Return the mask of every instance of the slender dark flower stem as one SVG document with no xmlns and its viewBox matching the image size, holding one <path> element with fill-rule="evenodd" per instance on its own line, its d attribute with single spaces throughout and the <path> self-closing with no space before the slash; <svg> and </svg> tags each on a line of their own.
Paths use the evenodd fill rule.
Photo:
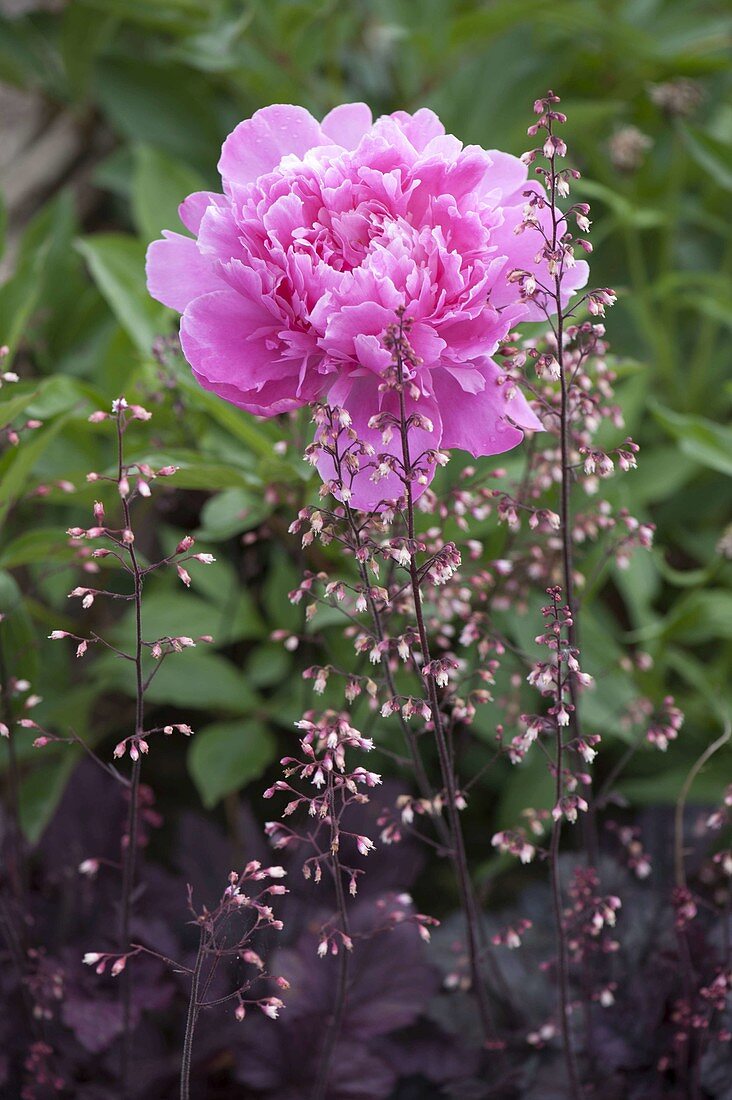
<svg viewBox="0 0 732 1100">
<path fill-rule="evenodd" d="M 205 954 L 205 929 L 201 927 L 197 956 L 192 975 L 181 1067 L 180 1088 L 180 1100 L 190 1100 L 190 1081 L 194 1032 L 199 1010 L 199 988 Z"/>
<path fill-rule="evenodd" d="M 679 890 L 687 891 L 684 842 L 684 814 L 687 800 L 693 784 L 700 772 L 714 754 L 728 742 L 732 736 L 732 724 L 727 720 L 722 734 L 703 751 L 690 770 L 681 789 L 675 808 L 674 833 L 674 864 L 676 885 Z M 677 926 L 676 935 L 681 963 L 681 971 L 685 999 L 690 1006 L 693 1002 L 694 988 L 694 969 L 688 937 L 686 930 Z M 701 1100 L 701 1086 L 699 1078 L 702 1051 L 695 1049 L 698 1045 L 693 1033 L 687 1036 L 686 1051 L 686 1071 L 690 1100 Z"/>
<path fill-rule="evenodd" d="M 129 793 L 129 804 L 124 857 L 119 940 L 120 951 L 126 952 L 129 946 L 137 857 L 139 822 L 139 797 L 141 762 L 139 755 L 133 762 Z M 142 598 L 143 577 L 133 542 L 127 546 L 134 586 L 133 595 L 135 609 L 135 644 L 134 659 L 136 679 L 135 735 L 142 738 L 144 731 L 144 698 L 145 688 L 143 675 Z M 132 991 L 130 973 L 125 971 L 122 990 L 123 1030 L 122 1036 L 121 1071 L 122 1096 L 130 1096 L 130 1070 L 132 1035 Z M 118 484 L 122 479 L 124 472 L 124 412 L 120 411 L 117 417 L 118 457 Z M 127 497 L 122 496 L 122 505 L 125 530 L 131 530 L 130 506 Z"/>
<path fill-rule="evenodd" d="M 568 959 L 559 863 L 562 817 L 558 816 L 553 824 L 549 854 L 552 900 L 557 942 L 557 971 L 559 999 L 560 1026 L 565 1063 L 572 1100 L 581 1100 L 583 1093 L 580 1083 L 571 1031 Z M 563 795 L 563 769 L 564 749 L 562 728 L 557 722 L 556 729 L 555 766 L 555 802 L 558 807 Z M 557 700 L 561 701 L 563 686 L 561 659 L 557 650 Z"/>
<path fill-rule="evenodd" d="M 577 648 L 576 604 L 574 586 L 572 543 L 571 488 L 570 415 L 569 392 L 564 354 L 564 321 L 562 295 L 563 258 L 557 261 L 554 276 L 554 295 L 556 311 L 556 353 L 561 386 L 560 426 L 561 474 L 560 513 L 564 599 L 571 613 L 567 633 L 570 648 Z M 583 1094 L 579 1080 L 569 1018 L 569 981 L 559 862 L 562 817 L 558 816 L 553 825 L 550 847 L 550 873 L 557 942 L 560 1023 L 564 1056 L 572 1100 L 580 1100 Z M 555 258 L 559 242 L 559 226 L 561 215 L 556 211 L 557 179 L 556 152 L 552 152 L 550 159 L 550 198 L 552 225 L 551 251 Z M 557 724 L 556 741 L 556 803 L 562 799 L 563 736 L 562 727 Z M 575 738 L 580 736 L 578 703 L 575 678 L 569 673 L 568 685 L 572 708 L 570 718 L 571 728 Z M 547 111 L 547 131 L 552 134 L 551 112 Z M 558 683 L 558 702 L 561 698 L 561 683 Z M 561 663 L 558 659 L 558 677 L 561 677 Z"/>
<path fill-rule="evenodd" d="M 495 1038 L 495 1029 L 481 969 L 481 953 L 480 918 L 469 872 L 462 828 L 457 803 L 457 785 L 444 730 L 435 680 L 431 674 L 425 677 L 442 780 L 446 792 L 448 821 L 452 837 L 453 859 L 466 926 L 466 934 L 471 981 L 476 998 L 484 1037 L 488 1040 Z M 402 448 L 402 458 L 407 507 L 407 531 L 410 544 L 410 581 L 424 670 L 431 663 L 431 657 L 428 636 L 424 620 L 419 573 L 413 551 L 415 536 L 414 509 L 406 405 L 404 395 L 404 375 L 402 357 L 397 347 L 396 358 L 400 412 L 399 418 Z"/>
<path fill-rule="evenodd" d="M 327 1031 L 323 1050 L 321 1056 L 317 1080 L 312 1096 L 312 1100 L 324 1100 L 332 1071 L 335 1051 L 342 1028 L 343 1018 L 346 1004 L 349 972 L 349 952 L 342 941 L 338 953 L 338 975 L 333 1012 Z M 330 862 L 333 875 L 338 917 L 341 931 L 346 937 L 350 932 L 342 874 L 338 853 L 339 849 L 338 818 L 332 772 L 327 775 L 330 827 Z"/>
<path fill-rule="evenodd" d="M 7 740 L 8 764 L 6 781 L 7 803 L 9 812 L 10 856 L 7 867 L 7 876 L 22 914 L 24 907 L 25 885 L 25 864 L 23 850 L 23 837 L 20 820 L 20 800 L 19 795 L 20 779 L 15 742 L 14 724 L 10 694 L 10 678 L 4 651 L 2 637 L 0 632 L 0 716 L 8 731 Z M 23 918 L 23 931 L 26 923 Z"/>
<path fill-rule="evenodd" d="M 684 838 L 683 821 L 686 803 L 693 784 L 700 772 L 713 755 L 732 738 L 732 724 L 729 719 L 725 723 L 723 733 L 703 751 L 690 770 L 685 780 L 675 806 L 674 851 L 675 878 L 677 887 L 687 889 L 685 867 Z"/>
</svg>

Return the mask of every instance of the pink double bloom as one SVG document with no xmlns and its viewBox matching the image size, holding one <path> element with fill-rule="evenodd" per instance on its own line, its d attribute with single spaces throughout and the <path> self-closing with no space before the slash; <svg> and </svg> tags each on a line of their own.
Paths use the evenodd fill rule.
<svg viewBox="0 0 732 1100">
<path fill-rule="evenodd" d="M 501 372 L 490 356 L 519 320 L 543 319 L 537 308 L 519 300 L 518 286 L 506 278 L 514 268 L 535 272 L 539 281 L 548 281 L 545 261 L 536 259 L 543 242 L 536 231 L 515 232 L 523 221 L 526 189 L 537 189 L 519 158 L 462 144 L 446 132 L 433 111 L 399 112 L 374 121 L 366 104 L 338 106 L 319 123 L 302 107 L 273 104 L 240 124 L 225 141 L 219 165 L 224 193 L 198 192 L 181 203 L 180 218 L 192 237 L 170 232 L 149 247 L 147 269 L 150 294 L 182 315 L 180 332 L 183 351 L 200 385 L 253 414 L 270 417 L 318 400 L 347 408 L 359 436 L 382 452 L 400 446 L 396 438 L 386 447 L 367 421 L 381 409 L 380 380 L 391 358 L 381 342 L 400 305 L 414 321 L 409 339 L 421 362 L 412 375 L 420 395 L 412 407 L 431 421 L 432 431 L 419 432 L 422 448 L 463 449 L 476 456 L 502 453 L 522 441 L 522 428 L 541 429 L 541 423 L 515 388 L 497 384 Z M 365 510 L 402 492 L 395 476 L 374 483 L 366 470 L 356 477 L 352 502 Z M 567 296 L 586 282 L 587 265 L 580 261 L 563 278 Z"/>
</svg>

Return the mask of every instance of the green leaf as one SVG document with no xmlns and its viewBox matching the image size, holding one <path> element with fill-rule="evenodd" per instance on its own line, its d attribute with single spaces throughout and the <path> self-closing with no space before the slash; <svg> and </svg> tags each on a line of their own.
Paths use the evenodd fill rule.
<svg viewBox="0 0 732 1100">
<path fill-rule="evenodd" d="M 68 549 L 68 540 L 61 529 L 55 528 L 38 528 L 24 532 L 7 544 L 0 552 L 0 568 L 9 569 L 37 562 L 53 560 L 56 566 L 66 550 L 70 561 L 73 553 Z"/>
<path fill-rule="evenodd" d="M 131 237 L 115 234 L 99 234 L 76 241 L 76 246 L 87 262 L 94 280 L 120 323 L 141 353 L 147 356 L 157 335 L 168 328 L 165 311 L 147 295 L 145 277 L 145 246 Z"/>
<path fill-rule="evenodd" d="M 256 526 L 271 513 L 272 507 L 265 502 L 261 493 L 257 494 L 238 488 L 232 488 L 219 493 L 205 503 L 201 513 L 201 527 L 196 537 L 202 540 L 222 541 Z"/>
<path fill-rule="evenodd" d="M 683 453 L 707 467 L 732 477 L 732 429 L 704 418 L 677 413 L 655 402 L 649 402 L 651 410 L 656 419 L 668 433 L 677 439 Z"/>
<path fill-rule="evenodd" d="M 137 146 L 134 155 L 134 171 L 132 185 L 132 203 L 135 222 L 142 237 L 148 241 L 159 238 L 163 229 L 185 232 L 178 217 L 178 206 L 188 194 L 203 189 L 204 181 L 199 174 L 168 155 L 149 146 Z"/>
<path fill-rule="evenodd" d="M 474 49 L 485 48 L 486 39 L 491 39 L 525 20 L 541 14 L 543 7 L 541 0 L 498 0 L 489 5 L 482 5 L 479 10 L 470 10 L 453 21 L 450 36 L 450 47 L 468 47 Z"/>
<path fill-rule="evenodd" d="M 205 807 L 210 810 L 225 795 L 240 790 L 253 780 L 259 778 L 278 753 L 275 736 L 263 725 L 255 720 L 248 720 L 215 723 L 196 733 L 190 746 L 187 759 L 189 771 L 195 783 Z"/>
<path fill-rule="evenodd" d="M 34 431 L 29 439 L 16 449 L 6 453 L 0 465 L 0 527 L 4 521 L 10 508 L 28 489 L 28 479 L 43 453 L 71 417 L 69 412 L 43 428 Z"/>
<path fill-rule="evenodd" d="M 667 501 L 700 471 L 698 462 L 680 451 L 679 447 L 670 445 L 662 446 L 657 445 L 650 450 L 643 449 L 638 468 L 632 475 L 632 497 L 636 505 Z"/>
<path fill-rule="evenodd" d="M 260 705 L 260 701 L 252 690 L 246 677 L 228 660 L 222 656 L 197 649 L 173 655 L 165 659 L 151 682 L 145 697 L 149 702 L 174 705 L 178 708 L 188 708 L 235 714 L 250 713 Z M 132 697 L 135 693 L 134 670 L 130 662 L 104 657 L 97 662 L 96 669 L 109 678 L 109 682 Z"/>
<path fill-rule="evenodd" d="M 211 583 L 219 585 L 222 602 L 220 606 L 185 591 L 181 584 L 178 591 L 144 593 L 143 620 L 147 635 L 154 633 L 158 637 L 167 637 L 213 635 L 215 646 L 227 646 L 237 641 L 261 637 L 265 628 L 246 590 L 238 586 L 232 591 L 227 588 L 225 572 L 215 563 L 207 567 L 194 563 L 190 571 L 196 575 L 206 573 Z M 134 614 L 128 614 L 115 632 L 115 639 L 122 646 L 132 642 L 134 635 Z M 200 643 L 204 657 L 208 650 L 207 643 Z"/>
<path fill-rule="evenodd" d="M 644 805 L 674 804 L 678 798 L 691 766 L 690 762 L 687 766 L 655 767 L 653 776 L 628 778 L 619 782 L 618 789 L 632 803 Z M 712 805 L 721 801 L 726 785 L 724 767 L 724 762 L 719 763 L 715 761 L 696 778 L 690 798 L 690 803 L 703 803 Z"/>
<path fill-rule="evenodd" d="M 259 644 L 252 652 L 246 664 L 245 670 L 248 680 L 257 688 L 268 688 L 283 683 L 291 673 L 293 662 L 293 656 L 279 644 Z"/>
<path fill-rule="evenodd" d="M 250 450 L 261 457 L 271 459 L 275 456 L 274 447 L 281 436 L 275 424 L 266 424 L 255 421 L 253 417 L 232 406 L 214 394 L 202 389 L 188 373 L 181 380 L 184 387 L 194 394 L 198 405 L 206 410 L 221 426 L 225 428 L 236 438 L 247 445 Z M 299 463 L 297 468 L 304 467 L 305 463 Z M 306 467 L 306 477 L 310 473 Z"/>
<path fill-rule="evenodd" d="M 94 65 L 97 56 L 111 36 L 114 28 L 114 21 L 107 13 L 96 13 L 77 3 L 72 3 L 66 9 L 61 20 L 60 43 L 61 54 L 69 86 L 75 98 L 82 99 L 87 97 Z"/>
<path fill-rule="evenodd" d="M 18 416 L 26 410 L 28 406 L 32 403 L 39 390 L 32 390 L 29 392 L 12 396 L 7 400 L 0 401 L 0 429 L 5 427 L 13 421 L 17 415 Z M 4 387 L 4 394 L 13 394 L 12 386 Z"/>
<path fill-rule="evenodd" d="M 48 824 L 62 796 L 68 779 L 78 759 L 79 753 L 68 745 L 63 752 L 34 767 L 22 782 L 19 794 L 21 827 L 29 842 L 35 844 Z"/>
<path fill-rule="evenodd" d="M 9 362 L 23 336 L 39 302 L 43 287 L 42 274 L 50 246 L 47 241 L 32 254 L 19 262 L 16 272 L 0 289 L 0 330 L 3 342 L 10 350 Z"/>
<path fill-rule="evenodd" d="M 211 85 L 197 74 L 182 66 L 165 64 L 158 59 L 152 65 L 147 59 L 128 57 L 108 58 L 97 73 L 97 88 L 101 104 L 114 127 L 131 142 L 143 142 L 165 151 L 174 157 L 209 170 L 216 163 L 223 134 L 217 116 Z"/>
<path fill-rule="evenodd" d="M 655 228 L 666 223 L 668 216 L 664 210 L 645 207 L 635 206 L 616 190 L 596 181 L 584 178 L 576 183 L 576 189 L 579 195 L 584 198 L 596 199 L 608 207 L 622 226 L 643 229 Z"/>
<path fill-rule="evenodd" d="M 300 579 L 298 572 L 284 553 L 275 549 L 263 590 L 264 604 L 270 621 L 277 624 L 278 628 L 299 633 L 303 627 L 303 614 L 302 607 L 292 604 L 288 598 L 288 593 L 298 586 Z"/>
<path fill-rule="evenodd" d="M 154 467 L 165 465 L 174 465 L 178 468 L 170 485 L 177 489 L 197 489 L 211 491 L 222 489 L 234 489 L 251 488 L 260 484 L 257 478 L 234 464 L 234 459 L 242 456 L 233 456 L 230 463 L 209 461 L 199 452 L 187 449 L 166 448 L 155 452 L 135 453 L 134 460 L 142 462 Z"/>
<path fill-rule="evenodd" d="M 687 644 L 692 645 L 723 639 L 732 639 L 732 592 L 722 589 L 700 589 L 689 594 L 678 601 L 668 617 L 660 626 L 660 631 L 666 639 L 683 639 Z"/>
<path fill-rule="evenodd" d="M 687 126 L 682 128 L 684 139 L 689 152 L 694 160 L 715 183 L 727 191 L 732 191 L 732 145 L 726 144 L 707 134 L 700 129 Z"/>
</svg>

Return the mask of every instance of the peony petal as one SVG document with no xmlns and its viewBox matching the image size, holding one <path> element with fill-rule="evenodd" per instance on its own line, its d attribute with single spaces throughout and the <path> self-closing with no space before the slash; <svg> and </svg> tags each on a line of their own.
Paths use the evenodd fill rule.
<svg viewBox="0 0 732 1100">
<path fill-rule="evenodd" d="M 274 415 L 282 411 L 299 407 L 305 402 L 296 395 L 300 363 L 296 360 L 282 358 L 278 352 L 272 316 L 263 303 L 248 299 L 232 290 L 225 289 L 198 298 L 189 305 L 182 318 L 180 334 L 183 351 L 199 382 L 230 401 L 235 397 L 235 403 L 245 408 L 256 407 L 261 415 Z"/>
<path fill-rule="evenodd" d="M 164 239 L 152 242 L 147 250 L 146 265 L 147 287 L 151 296 L 165 305 L 179 312 L 183 312 L 190 302 L 197 297 L 221 289 L 222 283 L 211 261 L 200 254 L 195 241 L 180 234 L 164 231 Z"/>
<path fill-rule="evenodd" d="M 200 191 L 191 194 L 179 205 L 178 211 L 181 222 L 191 233 L 198 234 L 202 218 L 209 206 L 223 208 L 229 205 L 229 201 L 226 196 L 214 192 Z"/>
<path fill-rule="evenodd" d="M 349 150 L 355 149 L 363 136 L 370 129 L 373 120 L 371 110 L 365 103 L 356 102 L 337 106 L 324 117 L 321 124 L 321 128 L 324 134 L 333 141 Z"/>
<path fill-rule="evenodd" d="M 410 142 L 418 152 L 422 152 L 433 139 L 445 135 L 445 129 L 438 116 L 428 108 L 422 108 L 413 114 L 401 111 L 394 112 L 390 117 L 394 120 Z"/>
<path fill-rule="evenodd" d="M 485 185 L 488 190 L 498 189 L 504 198 L 524 188 L 528 175 L 528 169 L 520 159 L 509 154 L 496 150 L 489 150 L 486 155 L 490 158 L 491 168 L 485 179 Z"/>
<path fill-rule="evenodd" d="M 284 104 L 276 104 L 261 109 L 250 118 L 240 123 L 224 142 L 218 168 L 225 185 L 229 183 L 248 184 L 275 169 L 285 155 L 294 154 L 300 157 L 311 148 L 328 143 L 318 123 L 309 112 L 302 107 Z"/>
<path fill-rule="evenodd" d="M 214 393 L 228 403 L 240 408 L 251 414 L 267 418 L 289 412 L 301 407 L 303 402 L 292 398 L 293 386 L 289 378 L 278 379 L 266 384 L 258 391 L 242 391 L 235 386 L 219 381 L 211 381 L 193 369 L 192 373 L 202 388 Z"/>
<path fill-rule="evenodd" d="M 475 366 L 485 378 L 485 389 L 467 398 L 458 380 L 445 370 L 432 372 L 435 394 L 443 422 L 442 446 L 446 449 L 455 448 L 467 451 L 475 457 L 499 454 L 511 449 L 523 441 L 523 432 L 510 421 L 525 429 L 543 430 L 542 424 L 530 408 L 523 395 L 517 391 L 508 399 L 508 384 L 499 387 L 497 380 L 502 373 L 497 365 L 488 359 Z"/>
</svg>

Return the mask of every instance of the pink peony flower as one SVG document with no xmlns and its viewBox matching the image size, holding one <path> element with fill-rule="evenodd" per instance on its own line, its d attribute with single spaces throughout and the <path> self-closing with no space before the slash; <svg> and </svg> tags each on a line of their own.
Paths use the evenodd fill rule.
<svg viewBox="0 0 732 1100">
<path fill-rule="evenodd" d="M 219 164 L 224 194 L 201 192 L 190 195 L 180 206 L 181 221 L 194 237 L 169 232 L 149 246 L 147 265 L 148 288 L 153 297 L 182 314 L 180 332 L 183 351 L 200 385 L 251 413 L 269 418 L 318 399 L 347 408 L 358 433 L 382 451 L 398 447 L 397 439 L 385 448 L 367 421 L 381 409 L 380 374 L 391 360 L 381 341 L 401 305 L 414 320 L 409 340 L 422 361 L 412 378 L 420 392 L 416 405 L 432 425 L 417 442 L 426 448 L 461 448 L 476 456 L 505 452 L 523 440 L 522 428 L 540 430 L 541 424 L 520 393 L 499 384 L 500 368 L 489 358 L 517 321 L 541 319 L 539 308 L 519 300 L 519 288 L 506 277 L 518 268 L 546 278 L 545 261 L 536 261 L 542 239 L 532 229 L 521 230 L 527 189 L 539 190 L 519 158 L 460 144 L 428 109 L 373 119 L 365 103 L 339 105 L 319 123 L 303 107 L 273 104 L 237 126 L 224 143 Z M 395 474 L 375 483 L 365 470 L 355 480 L 352 504 L 365 510 L 402 493 Z M 563 279 L 568 296 L 586 281 L 587 265 L 580 261 Z M 549 224 L 549 210 L 537 214 Z"/>
</svg>

